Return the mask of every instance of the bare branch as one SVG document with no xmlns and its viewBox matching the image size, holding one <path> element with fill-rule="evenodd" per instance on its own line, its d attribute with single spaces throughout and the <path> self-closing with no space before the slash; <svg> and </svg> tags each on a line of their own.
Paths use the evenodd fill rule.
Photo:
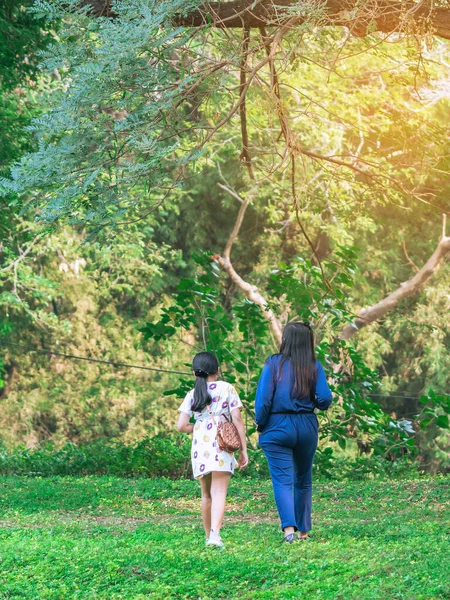
<svg viewBox="0 0 450 600">
<path fill-rule="evenodd" d="M 325 25 L 347 26 L 355 36 L 364 37 L 370 32 L 378 31 L 386 33 L 417 29 L 421 31 L 424 29 L 442 38 L 450 39 L 450 9 L 445 7 L 436 7 L 432 0 L 417 3 L 411 1 L 375 0 L 359 3 L 355 0 L 326 0 L 324 8 L 326 18 Z M 192 27 L 198 27 L 210 23 L 213 27 L 227 28 L 240 27 L 259 28 L 266 26 L 283 25 L 293 15 L 287 11 L 295 5 L 295 0 L 264 0 L 256 3 L 252 0 L 233 0 L 229 2 L 206 2 L 197 10 L 176 19 L 176 24 Z M 295 23 L 302 23 L 308 17 L 298 16 Z"/>
<path fill-rule="evenodd" d="M 277 343 L 281 343 L 282 328 L 280 322 L 271 309 L 267 308 L 267 302 L 261 294 L 256 286 L 250 284 L 242 279 L 235 270 L 231 262 L 230 257 L 232 247 L 238 236 L 244 217 L 247 208 L 253 196 L 256 193 L 257 185 L 250 191 L 245 199 L 240 197 L 235 191 L 228 188 L 219 183 L 218 185 L 240 201 L 240 207 L 235 224 L 227 242 L 223 255 L 224 256 L 216 255 L 215 258 L 222 270 L 228 274 L 231 279 L 244 293 L 248 299 L 260 307 L 262 313 L 268 321 Z"/>
<path fill-rule="evenodd" d="M 450 39 L 450 8 L 436 6 L 433 0 L 420 2 L 392 0 L 371 0 L 361 3 L 356 0 L 326 0 L 324 8 L 326 19 L 324 24 L 348 27 L 353 35 L 364 37 L 375 31 L 387 33 L 406 31 L 428 32 L 445 39 Z M 174 19 L 174 26 L 198 27 L 211 26 L 221 28 L 260 28 L 266 26 L 283 25 L 293 16 L 287 11 L 295 5 L 295 0 L 233 0 L 226 2 L 206 2 L 198 9 L 187 14 L 180 15 Z M 92 7 L 89 14 L 95 17 L 106 17 L 113 18 L 118 16 L 111 8 L 112 0 L 80 0 L 79 5 Z M 295 19 L 297 24 L 304 22 L 307 17 L 298 15 Z"/>
<path fill-rule="evenodd" d="M 249 49 L 250 37 L 250 29 L 246 26 L 244 29 L 244 37 L 242 47 L 242 56 L 240 66 L 240 87 L 239 89 L 242 100 L 239 107 L 242 139 L 242 151 L 240 157 L 240 159 L 244 161 L 248 169 L 249 175 L 252 180 L 255 180 L 254 172 L 249 149 L 249 140 L 247 127 L 246 104 L 246 68 Z"/>
<path fill-rule="evenodd" d="M 24 260 L 24 259 L 32 249 L 35 244 L 39 239 L 39 236 L 36 236 L 31 242 L 29 246 L 12 262 L 8 265 L 7 266 L 0 269 L 0 272 L 4 272 L 13 269 L 15 274 L 17 274 L 17 268 L 18 264 Z"/>
<path fill-rule="evenodd" d="M 249 204 L 251 197 L 250 193 L 245 199 L 241 199 L 241 205 L 239 209 L 233 229 L 231 232 L 224 251 L 223 256 L 225 260 L 230 260 L 231 249 L 238 236 L 244 217 L 247 208 Z M 233 195 L 237 195 L 234 191 Z"/>
<path fill-rule="evenodd" d="M 218 186 L 226 191 L 241 203 L 241 204 L 245 202 L 244 201 L 235 191 L 223 184 L 219 183 L 217 183 Z"/>
<path fill-rule="evenodd" d="M 440 268 L 441 264 L 445 258 L 450 252 L 450 236 L 442 236 L 433 254 L 425 264 L 416 274 L 413 278 L 401 284 L 400 287 L 388 296 L 376 304 L 362 309 L 352 323 L 347 324 L 344 328 L 341 334 L 341 339 L 350 339 L 359 330 L 369 324 L 376 321 L 382 317 L 388 312 L 396 307 L 399 302 L 418 293 L 433 274 Z"/>
<path fill-rule="evenodd" d="M 282 330 L 280 322 L 271 309 L 267 308 L 267 302 L 256 286 L 250 284 L 242 279 L 235 270 L 231 262 L 231 249 L 238 236 L 248 206 L 258 188 L 257 184 L 251 189 L 245 198 L 241 198 L 235 191 L 219 183 L 218 185 L 240 201 L 240 206 L 236 220 L 226 245 L 222 256 L 216 255 L 215 259 L 224 271 L 228 274 L 231 279 L 245 294 L 248 299 L 257 304 L 268 321 L 277 342 L 281 343 Z M 255 177 L 249 149 L 249 141 L 247 127 L 245 96 L 248 89 L 248 83 L 246 79 L 246 65 L 249 48 L 249 30 L 245 27 L 242 48 L 242 57 L 240 67 L 240 91 L 239 110 L 241 126 L 242 144 L 242 152 L 240 157 L 247 166 L 250 179 L 255 182 Z M 267 50 L 267 60 L 270 61 L 276 48 L 276 43 L 273 43 L 272 48 Z"/>
<path fill-rule="evenodd" d="M 221 268 L 229 275 L 232 280 L 245 294 L 249 300 L 259 306 L 263 315 L 265 316 L 269 323 L 272 331 L 278 344 L 281 344 L 282 328 L 280 322 L 271 309 L 267 307 L 267 302 L 261 294 L 256 286 L 250 284 L 242 279 L 237 273 L 229 260 L 224 257 L 217 256 L 216 259 Z"/>
<path fill-rule="evenodd" d="M 417 272 L 420 271 L 419 267 L 413 262 L 408 253 L 406 248 L 406 244 L 404 240 L 402 243 L 402 247 L 406 258 L 409 264 L 410 264 L 414 267 Z"/>
</svg>

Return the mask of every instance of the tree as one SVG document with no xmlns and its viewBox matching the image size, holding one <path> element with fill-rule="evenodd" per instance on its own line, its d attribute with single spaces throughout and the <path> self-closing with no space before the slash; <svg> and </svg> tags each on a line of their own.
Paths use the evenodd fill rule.
<svg viewBox="0 0 450 600">
<path fill-rule="evenodd" d="M 444 1 L 441 5 L 429 2 L 367 2 L 359 4 L 351 0 L 327 0 L 324 7 L 323 26 L 335 25 L 348 27 L 353 35 L 363 37 L 376 31 L 388 33 L 412 30 L 417 33 L 429 32 L 445 39 L 450 39 L 450 10 Z M 308 11 L 313 6 L 294 0 L 234 0 L 227 2 L 223 1 L 202 3 L 194 10 L 185 10 L 174 18 L 174 24 L 191 27 L 199 27 L 211 24 L 215 27 L 227 28 L 257 28 L 276 25 L 287 25 L 292 28 L 306 20 Z M 104 2 L 100 0 L 85 0 L 77 5 L 89 7 L 89 13 L 94 16 L 116 17 L 111 1 Z"/>
<path fill-rule="evenodd" d="M 119 233 L 131 224 L 156 219 L 166 234 L 181 210 L 194 230 L 201 217 L 189 208 L 192 196 L 201 189 L 201 202 L 222 226 L 195 233 L 230 277 L 224 296 L 229 305 L 237 286 L 259 304 L 273 325 L 275 340 L 290 308 L 279 288 L 279 305 L 270 292 L 270 270 L 278 265 L 280 255 L 289 270 L 301 253 L 308 276 L 322 278 L 326 300 L 334 303 L 337 284 L 350 276 L 336 263 L 341 249 L 369 239 L 362 264 L 374 262 L 383 249 L 383 266 L 397 254 L 394 245 L 381 249 L 374 233 L 379 216 L 386 229 L 390 224 L 383 212 L 389 210 L 396 225 L 401 224 L 401 211 L 414 209 L 422 223 L 446 212 L 444 188 L 435 177 L 436 164 L 443 168 L 448 149 L 432 108 L 423 111 L 419 94 L 432 92 L 428 79 L 438 72 L 438 57 L 443 41 L 433 51 L 411 45 L 415 38 L 406 26 L 395 47 L 369 31 L 364 41 L 350 35 L 352 31 L 322 26 L 329 23 L 322 9 L 308 6 L 300 18 L 293 8 L 287 20 L 266 27 L 226 29 L 210 25 L 187 28 L 172 26 L 203 8 L 200 2 L 169 1 L 156 3 L 116 3 L 114 16 L 95 18 L 86 11 L 73 12 L 74 3 L 37 3 L 38 14 L 65 20 L 60 42 L 48 49 L 43 60 L 50 71 L 57 69 L 62 79 L 62 88 L 49 114 L 34 123 L 40 151 L 26 156 L 13 167 L 12 180 L 3 180 L 4 190 L 26 195 L 30 210 L 38 209 L 41 220 L 50 225 L 67 222 L 96 236 L 104 227 Z M 391 264 L 385 280 L 368 291 L 378 298 L 410 276 L 404 265 Z M 241 236 L 252 218 L 268 232 L 263 241 Z M 360 306 L 368 287 L 362 272 L 354 284 L 357 293 L 352 306 Z M 329 317 L 326 326 L 317 318 L 318 327 L 337 338 L 344 324 Z M 426 262 L 433 249 L 426 239 L 413 258 Z M 200 181 L 199 172 L 207 179 L 210 189 Z M 305 271 L 295 266 L 298 277 L 305 277 Z M 395 78 L 383 74 L 396 67 Z M 220 3 L 222 8 L 236 7 L 235 3 Z M 347 306 L 346 320 L 354 318 Z M 386 90 L 387 85 L 394 89 L 392 98 Z M 183 232 L 186 240 L 195 234 Z M 364 64 L 356 58 L 364 53 Z M 415 231 L 409 224 L 405 234 Z"/>
</svg>

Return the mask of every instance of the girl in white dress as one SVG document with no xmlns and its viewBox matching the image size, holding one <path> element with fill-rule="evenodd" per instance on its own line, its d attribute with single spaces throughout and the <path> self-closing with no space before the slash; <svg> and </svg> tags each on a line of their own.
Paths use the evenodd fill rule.
<svg viewBox="0 0 450 600">
<path fill-rule="evenodd" d="M 180 414 L 177 425 L 178 430 L 187 433 L 193 433 L 191 455 L 194 478 L 200 481 L 202 496 L 202 518 L 207 539 L 205 544 L 223 547 L 220 532 L 224 514 L 227 489 L 236 464 L 243 470 L 248 463 L 245 428 L 241 413 L 242 404 L 234 387 L 223 381 L 218 381 L 218 362 L 215 356 L 208 352 L 201 352 L 193 358 L 193 371 L 196 377 L 194 389 L 187 394 L 179 409 Z M 231 418 L 238 431 L 241 443 L 241 448 L 237 463 L 234 454 L 219 450 L 216 437 L 218 424 L 225 416 Z M 192 415 L 196 421 L 194 425 L 189 422 Z"/>
</svg>

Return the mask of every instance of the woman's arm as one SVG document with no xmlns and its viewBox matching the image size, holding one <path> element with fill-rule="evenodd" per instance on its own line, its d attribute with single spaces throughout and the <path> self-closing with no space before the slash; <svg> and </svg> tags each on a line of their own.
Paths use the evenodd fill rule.
<svg viewBox="0 0 450 600">
<path fill-rule="evenodd" d="M 272 370 L 267 361 L 264 365 L 259 382 L 257 387 L 255 403 L 255 408 L 256 422 L 258 426 L 258 431 L 262 431 L 268 420 L 270 414 L 274 392 L 274 383 Z"/>
<path fill-rule="evenodd" d="M 179 418 L 177 423 L 177 427 L 178 431 L 188 433 L 192 433 L 194 427 L 193 424 L 189 423 L 190 419 L 190 415 L 184 412 L 180 412 Z"/>
<path fill-rule="evenodd" d="M 318 375 L 316 385 L 316 406 L 321 410 L 327 410 L 332 402 L 332 392 L 328 386 L 324 370 L 321 364 L 317 361 L 317 367 Z"/>
<path fill-rule="evenodd" d="M 231 411 L 232 420 L 239 434 L 240 439 L 241 443 L 241 448 L 240 453 L 238 459 L 238 463 L 240 470 L 246 467 L 248 463 L 247 444 L 245 426 L 244 422 L 242 417 L 240 407 Z"/>
</svg>

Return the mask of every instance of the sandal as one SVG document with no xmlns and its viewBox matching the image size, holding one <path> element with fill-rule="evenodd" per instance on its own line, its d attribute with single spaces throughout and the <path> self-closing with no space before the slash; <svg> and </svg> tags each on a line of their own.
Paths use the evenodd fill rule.
<svg viewBox="0 0 450 600">
<path fill-rule="evenodd" d="M 296 541 L 296 537 L 294 533 L 292 533 L 287 535 L 283 538 L 282 542 L 293 543 Z"/>
<path fill-rule="evenodd" d="M 309 541 L 314 537 L 308 534 L 305 536 L 300 536 L 299 534 L 298 539 L 300 541 Z"/>
</svg>

